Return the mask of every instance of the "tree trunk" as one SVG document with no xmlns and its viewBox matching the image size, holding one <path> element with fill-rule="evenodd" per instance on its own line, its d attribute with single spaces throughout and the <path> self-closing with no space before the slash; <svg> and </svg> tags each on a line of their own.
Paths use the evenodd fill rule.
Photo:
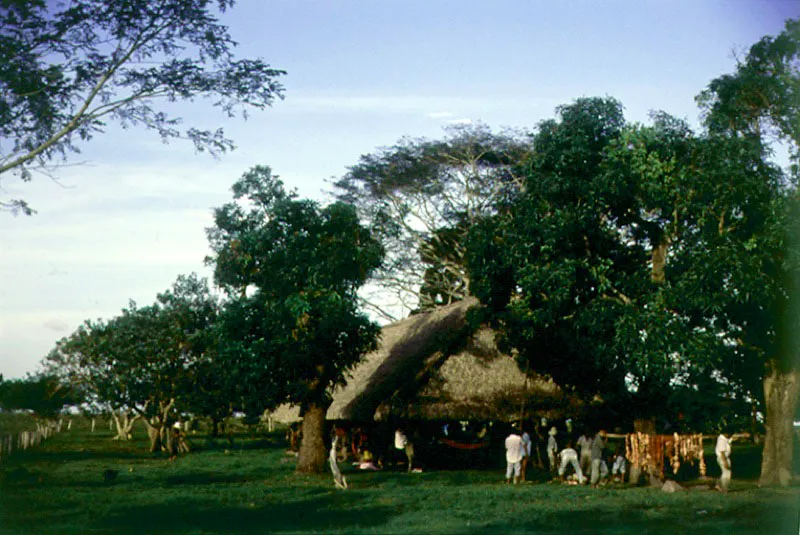
<svg viewBox="0 0 800 535">
<path fill-rule="evenodd" d="M 800 372 L 794 370 L 785 372 L 773 368 L 764 379 L 766 418 L 765 426 L 766 432 L 759 485 L 779 485 L 785 487 L 789 485 L 792 477 L 793 445 L 793 420 L 796 412 L 800 385 Z"/>
<path fill-rule="evenodd" d="M 162 447 L 161 435 L 162 427 L 158 418 L 154 418 L 152 422 L 147 420 L 145 422 L 147 426 L 148 436 L 150 440 L 150 447 L 149 452 L 154 453 L 160 451 Z"/>
<path fill-rule="evenodd" d="M 297 472 L 308 473 L 320 473 L 324 471 L 326 460 L 326 452 L 324 440 L 324 435 L 326 408 L 311 402 L 307 408 L 304 414 L 302 425 L 302 436 L 297 467 Z"/>
<path fill-rule="evenodd" d="M 171 455 L 174 451 L 173 444 L 173 439 L 172 426 L 168 425 L 163 426 L 161 431 L 162 443 L 162 451 Z"/>
<path fill-rule="evenodd" d="M 662 236 L 660 243 L 652 249 L 651 257 L 652 263 L 651 278 L 654 283 L 661 284 L 665 283 L 665 269 L 669 244 L 668 236 Z"/>
<path fill-rule="evenodd" d="M 117 434 L 113 439 L 116 440 L 129 440 L 131 437 L 131 432 L 135 421 L 139 419 L 140 416 L 138 414 L 131 416 L 128 410 L 121 411 L 112 413 L 112 422 L 116 424 Z"/>
<path fill-rule="evenodd" d="M 634 420 L 634 433 L 643 433 L 649 435 L 656 435 L 655 418 L 639 418 Z M 629 476 L 629 484 L 638 485 L 640 481 L 643 472 L 653 473 L 654 466 L 634 465 L 632 463 Z"/>
</svg>

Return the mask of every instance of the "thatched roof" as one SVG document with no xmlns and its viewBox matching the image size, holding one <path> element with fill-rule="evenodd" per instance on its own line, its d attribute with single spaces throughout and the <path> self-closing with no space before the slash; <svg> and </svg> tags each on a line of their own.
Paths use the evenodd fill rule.
<svg viewBox="0 0 800 535">
<path fill-rule="evenodd" d="M 511 420 L 519 418 L 522 409 L 528 415 L 534 410 L 551 412 L 567 403 L 565 398 L 554 382 L 539 378 L 527 378 L 511 356 L 500 353 L 495 345 L 493 332 L 485 327 L 472 332 L 466 321 L 467 311 L 479 303 L 475 298 L 469 298 L 460 302 L 415 315 L 383 328 L 379 348 L 366 356 L 352 372 L 345 386 L 336 389 L 326 417 L 330 420 L 369 421 L 386 418 L 390 414 L 411 419 L 482 419 Z M 273 415 L 277 420 L 295 420 L 299 412 L 283 407 Z"/>
</svg>

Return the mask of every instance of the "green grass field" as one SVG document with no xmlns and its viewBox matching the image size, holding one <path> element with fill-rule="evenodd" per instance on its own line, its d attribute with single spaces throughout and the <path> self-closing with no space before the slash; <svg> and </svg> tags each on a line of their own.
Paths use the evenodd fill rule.
<svg viewBox="0 0 800 535">
<path fill-rule="evenodd" d="M 197 451 L 173 461 L 148 454 L 143 429 L 137 429 L 133 441 L 126 443 L 112 441 L 105 425 L 91 435 L 84 420 L 49 441 L 44 447 L 17 454 L 0 464 L 0 534 L 251 534 L 274 533 L 407 534 L 558 533 L 681 534 L 797 534 L 800 514 L 800 486 L 787 489 L 757 489 L 753 480 L 736 479 L 737 453 L 746 460 L 747 447 L 734 448 L 734 484 L 728 496 L 702 489 L 670 494 L 648 488 L 608 487 L 596 490 L 549 483 L 537 483 L 512 486 L 500 484 L 502 470 L 431 471 L 419 474 L 345 471 L 351 488 L 345 491 L 335 490 L 329 476 L 301 476 L 294 473 L 294 458 L 285 454 L 282 436 L 239 437 L 230 451 L 225 440 L 213 443 L 203 436 L 192 439 Z M 120 472 L 113 484 L 104 483 L 102 473 L 109 468 Z"/>
</svg>

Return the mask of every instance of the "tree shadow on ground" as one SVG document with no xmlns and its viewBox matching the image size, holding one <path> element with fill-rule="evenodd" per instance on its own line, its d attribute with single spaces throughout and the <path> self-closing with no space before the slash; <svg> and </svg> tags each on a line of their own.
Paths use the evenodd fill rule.
<svg viewBox="0 0 800 535">
<path fill-rule="evenodd" d="M 193 451 L 217 451 L 264 450 L 285 449 L 287 446 L 285 441 L 271 436 L 264 436 L 260 437 L 251 435 L 243 435 L 234 435 L 234 439 L 232 443 L 226 436 L 196 435 L 189 435 L 188 441 Z"/>
<path fill-rule="evenodd" d="M 270 473 L 266 472 L 256 472 L 244 474 L 235 474 L 215 472 L 195 472 L 193 473 L 169 476 L 165 480 L 165 485 L 202 485 L 224 483 L 244 483 L 252 481 L 263 481 L 265 477 Z"/>
<path fill-rule="evenodd" d="M 355 493 L 332 493 L 289 503 L 252 502 L 226 506 L 217 502 L 199 501 L 189 502 L 185 501 L 132 507 L 118 510 L 100 521 L 93 529 L 113 529 L 115 533 L 126 535 L 196 532 L 257 534 L 283 532 L 323 532 L 327 530 L 343 530 L 361 528 L 378 528 L 386 523 L 393 515 L 400 514 L 394 508 L 382 506 L 359 507 L 360 497 Z"/>
<path fill-rule="evenodd" d="M 100 460 L 132 460 L 137 459 L 148 460 L 152 458 L 152 454 L 144 452 L 118 451 L 106 451 L 90 450 L 69 451 L 57 451 L 39 450 L 26 452 L 26 456 L 18 459 L 21 464 L 37 463 L 41 462 L 46 463 L 50 462 L 60 464 L 72 462 L 89 460 L 93 461 Z"/>
<path fill-rule="evenodd" d="M 623 506 L 606 504 L 594 506 L 582 506 L 579 511 L 543 511 L 535 516 L 521 517 L 510 516 L 504 521 L 473 525 L 458 533 L 462 535 L 477 535 L 485 533 L 535 533 L 539 535 L 588 534 L 607 533 L 638 535 L 644 534 L 653 535 L 659 534 L 672 535 L 679 533 L 701 533 L 711 535 L 732 533 L 743 534 L 796 535 L 800 508 L 789 500 L 777 503 L 719 506 L 705 509 L 688 504 L 682 501 L 670 504 L 658 504 L 645 502 Z"/>
</svg>

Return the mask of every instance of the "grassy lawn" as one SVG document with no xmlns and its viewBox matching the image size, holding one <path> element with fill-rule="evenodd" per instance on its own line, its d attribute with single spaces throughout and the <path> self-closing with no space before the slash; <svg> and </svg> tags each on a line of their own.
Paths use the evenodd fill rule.
<svg viewBox="0 0 800 535">
<path fill-rule="evenodd" d="M 105 425 L 90 435 L 87 422 L 80 422 L 39 449 L 17 454 L 0 466 L 0 534 L 232 534 L 291 533 L 394 534 L 440 533 L 457 534 L 506 533 L 618 533 L 797 534 L 800 511 L 800 486 L 784 490 L 756 488 L 754 481 L 736 479 L 728 496 L 702 489 L 670 494 L 648 488 L 609 487 L 597 490 L 545 483 L 510 486 L 500 484 L 502 470 L 431 471 L 419 474 L 345 471 L 351 488 L 346 491 L 335 490 L 329 476 L 301 476 L 294 474 L 294 458 L 285 454 L 282 437 L 239 437 L 231 450 L 223 440 L 215 444 L 202 437 L 192 439 L 198 450 L 175 461 L 147 454 L 143 429 L 137 429 L 134 442 L 124 443 L 112 441 Z M 113 484 L 104 483 L 102 473 L 109 468 L 120 472 Z"/>
</svg>

